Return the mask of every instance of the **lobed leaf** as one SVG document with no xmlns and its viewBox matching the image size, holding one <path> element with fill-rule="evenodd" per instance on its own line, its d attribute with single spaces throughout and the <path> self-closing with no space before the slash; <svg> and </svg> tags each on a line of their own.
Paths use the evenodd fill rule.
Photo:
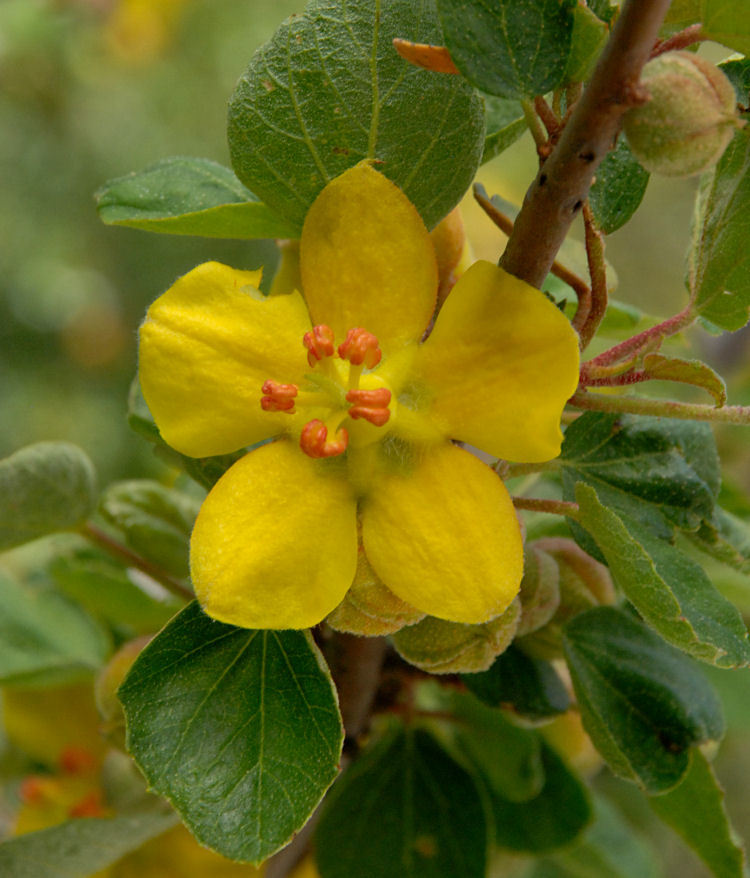
<svg viewBox="0 0 750 878">
<path fill-rule="evenodd" d="M 564 650 L 585 729 L 614 772 L 637 783 L 650 794 L 661 793 L 674 788 L 688 771 L 690 746 L 718 739 L 724 731 L 719 700 L 709 683 L 687 657 L 661 640 L 656 634 L 626 611 L 612 607 L 598 607 L 581 614 L 567 624 L 564 635 Z"/>
<path fill-rule="evenodd" d="M 653 535 L 642 523 L 604 506 L 592 487 L 579 483 L 575 493 L 580 512 L 579 522 L 593 536 L 605 557 L 615 581 L 646 621 L 669 643 L 698 659 L 725 668 L 740 667 L 750 663 L 750 642 L 746 628 L 737 608 L 714 587 L 701 567 L 677 548 Z"/>
<path fill-rule="evenodd" d="M 232 171 L 213 161 L 199 158 L 175 157 L 161 160 L 141 171 L 108 181 L 95 195 L 100 219 L 106 224 L 124 226 L 160 233 L 238 239 L 299 237 L 300 227 L 277 216 L 238 180 Z"/>
<path fill-rule="evenodd" d="M 169 799 L 199 841 L 231 859 L 259 863 L 285 845 L 306 822 L 337 773 L 343 736 L 334 686 L 308 631 L 251 631 L 213 621 L 193 602 L 141 652 L 118 693 L 126 713 L 128 748 L 154 790 Z"/>
<path fill-rule="evenodd" d="M 424 730 L 395 726 L 391 728 L 350 767 L 334 787 L 326 802 L 316 833 L 316 861 L 321 878 L 350 878 L 354 875 L 365 875 L 369 878 L 456 878 L 485 878 L 489 829 L 482 796 L 472 776 L 448 754 L 438 742 Z"/>
<path fill-rule="evenodd" d="M 85 453 L 76 446 L 66 442 L 40 442 L 21 449 L 0 462 L 0 550 L 13 547 L 57 531 L 72 529 L 83 523 L 96 506 L 96 477 L 93 465 Z"/>
<path fill-rule="evenodd" d="M 301 227 L 308 209 L 327 182 L 367 157 L 407 194 L 430 229 L 459 202 L 470 184 L 480 160 L 484 139 L 484 116 L 481 100 L 461 77 L 429 72 L 413 66 L 399 56 L 392 44 L 394 37 L 418 43 L 443 43 L 433 0 L 364 0 L 355 4 L 326 0 L 310 0 L 303 15 L 289 18 L 253 57 L 230 102 L 228 136 L 232 163 L 238 177 L 283 218 Z"/>
<path fill-rule="evenodd" d="M 478 0 L 438 0 L 438 8 L 445 41 L 454 62 L 464 76 L 476 87 L 490 94 L 512 99 L 526 99 L 543 94 L 563 83 L 571 47 L 574 22 L 573 8 L 576 4 L 569 0 L 498 0 L 491 4 Z"/>
<path fill-rule="evenodd" d="M 653 811 L 666 823 L 673 828 L 706 864 L 715 878 L 744 878 L 746 861 L 744 846 L 731 827 L 724 805 L 724 793 L 706 757 L 695 748 L 691 754 L 690 768 L 681 783 L 674 789 L 663 795 L 651 797 L 649 803 Z"/>
</svg>

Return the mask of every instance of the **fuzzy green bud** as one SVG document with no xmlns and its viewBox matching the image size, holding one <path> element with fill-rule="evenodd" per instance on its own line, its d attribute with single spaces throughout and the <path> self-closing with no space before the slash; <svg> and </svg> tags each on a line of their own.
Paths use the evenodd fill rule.
<svg viewBox="0 0 750 878">
<path fill-rule="evenodd" d="M 655 58 L 643 67 L 641 82 L 650 96 L 647 102 L 628 111 L 623 118 L 623 129 L 633 154 L 647 171 L 668 176 L 687 176 L 700 173 L 712 167 L 718 161 L 741 122 L 738 115 L 735 92 L 729 80 L 715 65 L 694 54 L 686 52 L 669 52 Z"/>
</svg>

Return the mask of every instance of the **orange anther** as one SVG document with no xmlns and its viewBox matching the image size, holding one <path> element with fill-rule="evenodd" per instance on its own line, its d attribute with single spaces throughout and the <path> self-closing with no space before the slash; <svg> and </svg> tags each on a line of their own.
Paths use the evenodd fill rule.
<svg viewBox="0 0 750 878">
<path fill-rule="evenodd" d="M 91 817 L 103 817 L 105 813 L 102 803 L 101 791 L 97 790 L 93 790 L 76 804 L 69 808 L 68 816 L 72 818 Z"/>
<path fill-rule="evenodd" d="M 71 745 L 64 748 L 60 755 L 59 760 L 60 767 L 65 774 L 80 774 L 92 771 L 96 768 L 96 760 L 93 754 L 83 748 Z"/>
<path fill-rule="evenodd" d="M 334 356 L 334 334 L 332 329 L 326 325 L 316 325 L 311 332 L 306 332 L 303 337 L 303 343 L 308 351 L 307 357 L 310 367 L 314 367 L 315 363 L 326 357 Z"/>
<path fill-rule="evenodd" d="M 37 776 L 28 776 L 22 780 L 19 789 L 19 796 L 22 801 L 27 804 L 39 804 L 47 798 L 47 785 L 43 779 Z"/>
<path fill-rule="evenodd" d="M 298 387 L 293 384 L 282 384 L 272 380 L 267 380 L 262 387 L 262 391 L 265 395 L 261 399 L 261 406 L 264 411 L 282 411 L 290 413 L 294 412 L 294 399 L 298 393 Z"/>
<path fill-rule="evenodd" d="M 328 430 L 325 424 L 319 419 L 314 419 L 307 423 L 303 428 L 300 439 L 300 446 L 304 453 L 311 457 L 316 459 L 330 457 L 341 454 L 346 450 L 348 443 L 348 432 L 343 427 L 338 431 L 335 439 L 328 441 Z"/>
<path fill-rule="evenodd" d="M 368 369 L 372 369 L 380 362 L 382 354 L 377 337 L 362 328 L 358 327 L 349 330 L 344 341 L 338 348 L 339 357 L 347 360 L 354 365 L 360 365 L 364 363 Z"/>
<path fill-rule="evenodd" d="M 354 419 L 364 418 L 376 426 L 382 426 L 389 420 L 390 412 L 388 408 L 391 398 L 391 391 L 386 388 L 379 388 L 372 390 L 350 390 L 346 395 L 346 400 L 354 404 L 348 411 L 348 415 Z"/>
</svg>

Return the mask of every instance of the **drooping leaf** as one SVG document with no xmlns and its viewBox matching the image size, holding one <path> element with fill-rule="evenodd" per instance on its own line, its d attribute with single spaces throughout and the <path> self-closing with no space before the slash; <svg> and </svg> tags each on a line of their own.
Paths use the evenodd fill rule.
<svg viewBox="0 0 750 878">
<path fill-rule="evenodd" d="M 478 0 L 438 0 L 438 8 L 446 44 L 457 67 L 472 84 L 487 93 L 510 99 L 523 99 L 546 93 L 563 82 L 571 46 L 574 20 L 572 3 L 566 0 L 498 0 L 491 4 Z"/>
<path fill-rule="evenodd" d="M 66 442 L 40 442 L 21 449 L 0 462 L 0 551 L 54 532 L 74 528 L 82 523 L 93 510 L 96 503 L 96 478 L 93 465 L 85 453 L 76 446 Z"/>
<path fill-rule="evenodd" d="M 484 96 L 486 116 L 486 134 L 481 162 L 485 163 L 498 155 L 519 139 L 526 129 L 526 122 L 519 101 L 488 95 Z"/>
<path fill-rule="evenodd" d="M 705 389 L 713 396 L 717 406 L 723 406 L 726 402 L 727 396 L 726 385 L 722 378 L 711 367 L 699 360 L 687 360 L 682 358 L 668 357 L 658 353 L 653 353 L 645 356 L 643 362 L 643 371 L 654 379 L 682 382 Z"/>
<path fill-rule="evenodd" d="M 165 832 L 177 823 L 176 814 L 153 810 L 142 814 L 104 818 L 73 819 L 53 827 L 17 837 L 0 844 L 0 874 L 14 878 L 81 878 L 107 868 L 126 854 L 138 848 L 147 841 Z"/>
<path fill-rule="evenodd" d="M 544 782 L 537 795 L 528 801 L 518 802 L 507 800 L 495 794 L 491 795 L 495 822 L 495 841 L 498 846 L 517 852 L 540 853 L 557 849 L 570 844 L 583 832 L 592 817 L 591 804 L 588 792 L 581 780 L 568 767 L 552 747 L 542 741 L 541 756 Z"/>
<path fill-rule="evenodd" d="M 668 642 L 699 660 L 727 668 L 743 666 L 750 662 L 750 640 L 739 611 L 712 584 L 701 567 L 677 548 L 654 535 L 643 523 L 605 507 L 593 488 L 579 482 L 575 494 L 580 512 L 579 522 L 594 538 L 605 557 L 615 581 L 646 621 Z"/>
<path fill-rule="evenodd" d="M 462 675 L 462 680 L 474 695 L 492 707 L 502 707 L 532 720 L 550 718 L 567 710 L 571 702 L 564 685 L 551 663 L 528 656 L 515 646 L 511 646 L 498 658 L 487 672 Z"/>
<path fill-rule="evenodd" d="M 682 782 L 675 788 L 663 795 L 651 797 L 649 803 L 654 812 L 666 823 L 672 827 L 706 864 L 715 878 L 744 878 L 746 859 L 744 847 L 732 828 L 724 804 L 724 792 L 717 780 L 710 764 L 700 750 L 692 749 L 690 767 Z"/>
<path fill-rule="evenodd" d="M 51 588 L 29 588 L 0 571 L 0 685 L 42 685 L 65 682 L 91 675 L 105 663 L 111 645 L 108 636 L 82 609 Z"/>
<path fill-rule="evenodd" d="M 300 226 L 308 209 L 326 182 L 367 157 L 406 193 L 430 229 L 455 206 L 470 184 L 480 160 L 484 138 L 484 113 L 480 99 L 461 77 L 429 72 L 413 66 L 399 56 L 391 43 L 397 37 L 420 43 L 441 44 L 442 36 L 432 0 L 364 0 L 355 4 L 343 4 L 334 0 L 310 0 L 304 14 L 284 22 L 271 40 L 257 51 L 237 87 L 230 103 L 228 135 L 232 163 L 238 178 L 265 201 L 270 208 L 289 221 Z"/>
<path fill-rule="evenodd" d="M 447 753 L 434 738 L 424 731 L 393 726 L 350 767 L 334 787 L 328 798 L 316 832 L 316 861 L 321 878 L 350 878 L 356 874 L 371 878 L 453 878 L 485 878 L 489 828 L 481 794 L 472 776 Z"/>
<path fill-rule="evenodd" d="M 153 789 L 169 799 L 199 841 L 231 859 L 259 863 L 280 848 L 303 826 L 337 773 L 342 733 L 335 692 L 329 674 L 308 632 L 294 631 L 259 631 L 236 628 L 209 619 L 194 602 L 150 643 L 135 662 L 119 693 L 126 714 L 128 748 Z"/>
<path fill-rule="evenodd" d="M 750 250 L 747 246 L 750 211 L 750 135 L 746 128 L 737 132 L 716 166 L 702 177 L 695 207 L 687 283 L 696 312 L 713 325 L 725 330 L 737 330 L 746 324 L 750 310 Z"/>
<path fill-rule="evenodd" d="M 101 499 L 99 509 L 105 519 L 120 531 L 126 544 L 138 554 L 155 563 L 170 574 L 181 578 L 187 576 L 189 571 L 188 558 L 190 534 L 201 503 L 190 495 L 166 487 L 155 481 L 143 479 L 116 483 L 110 486 L 104 493 Z"/>
<path fill-rule="evenodd" d="M 594 803 L 595 819 L 580 840 L 570 847 L 543 860 L 527 878 L 662 878 L 662 873 L 654 852 L 642 836 L 629 826 L 612 805 L 602 798 L 595 798 Z"/>
<path fill-rule="evenodd" d="M 685 530 L 696 530 L 704 518 L 710 517 L 719 487 L 719 462 L 710 426 L 693 422 L 680 422 L 664 419 L 588 412 L 568 427 L 562 449 L 563 491 L 566 500 L 573 500 L 577 483 L 584 483 L 594 488 L 602 503 L 609 508 L 638 520 L 664 539 L 672 537 L 675 525 Z M 599 555 L 589 541 L 583 539 L 582 547 Z"/>
<path fill-rule="evenodd" d="M 750 575 L 750 527 L 746 521 L 717 506 L 711 519 L 703 524 L 699 530 L 687 536 L 700 548 L 718 560 L 745 574 Z"/>
<path fill-rule="evenodd" d="M 299 237 L 300 227 L 277 216 L 238 180 L 232 171 L 215 162 L 200 158 L 175 157 L 162 160 L 141 171 L 108 181 L 95 195 L 100 219 L 106 224 L 124 226 L 160 233 L 236 239 Z"/>
<path fill-rule="evenodd" d="M 645 193 L 650 175 L 636 160 L 624 138 L 620 138 L 615 149 L 609 152 L 596 171 L 595 180 L 589 192 L 589 199 L 598 227 L 606 234 L 610 234 L 626 224 L 640 204 Z"/>
<path fill-rule="evenodd" d="M 724 731 L 720 703 L 709 683 L 690 659 L 668 645 L 646 626 L 627 612 L 613 607 L 598 607 L 581 614 L 566 626 L 564 641 L 565 654 L 585 727 L 593 742 L 615 773 L 634 781 L 651 794 L 666 792 L 678 784 L 689 768 L 689 748 L 694 745 L 719 739 Z"/>
</svg>

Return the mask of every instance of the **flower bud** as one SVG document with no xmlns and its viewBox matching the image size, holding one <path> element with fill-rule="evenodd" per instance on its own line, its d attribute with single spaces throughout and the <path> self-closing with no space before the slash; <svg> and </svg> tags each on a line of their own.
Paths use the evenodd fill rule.
<svg viewBox="0 0 750 878">
<path fill-rule="evenodd" d="M 560 575 L 558 563 L 553 556 L 541 549 L 535 541 L 527 545 L 525 549 L 524 571 L 520 589 L 520 598 L 522 610 L 517 636 L 525 636 L 543 627 L 552 619 L 560 604 L 560 594 L 559 585 Z"/>
<path fill-rule="evenodd" d="M 432 674 L 469 673 L 487 670 L 498 656 L 510 645 L 516 633 L 521 612 L 520 601 L 516 598 L 504 613 L 489 622 L 477 625 L 449 622 L 428 616 L 416 625 L 403 628 L 392 636 L 393 645 L 404 660 Z"/>
<path fill-rule="evenodd" d="M 549 556 L 557 563 L 559 575 L 559 605 L 548 623 L 522 638 L 518 645 L 535 658 L 551 660 L 562 656 L 562 630 L 565 624 L 577 614 L 593 607 L 614 603 L 615 591 L 608 568 L 598 562 L 581 549 L 574 541 L 564 538 L 549 537 L 535 541 L 528 547 Z"/>
<path fill-rule="evenodd" d="M 727 77 L 713 64 L 694 54 L 686 52 L 669 52 L 655 58 L 642 69 L 641 82 L 651 96 L 647 102 L 628 111 L 623 118 L 623 129 L 631 149 L 638 160 L 648 171 L 669 176 L 687 176 L 700 173 L 710 168 L 718 161 L 741 122 L 738 117 L 735 92 Z"/>
<path fill-rule="evenodd" d="M 395 632 L 407 625 L 412 625 L 424 618 L 425 614 L 401 600 L 382 583 L 373 570 L 363 550 L 360 548 L 356 573 L 353 583 L 343 600 L 329 615 L 326 620 L 330 627 L 338 631 L 363 636 L 380 636 Z"/>
</svg>

